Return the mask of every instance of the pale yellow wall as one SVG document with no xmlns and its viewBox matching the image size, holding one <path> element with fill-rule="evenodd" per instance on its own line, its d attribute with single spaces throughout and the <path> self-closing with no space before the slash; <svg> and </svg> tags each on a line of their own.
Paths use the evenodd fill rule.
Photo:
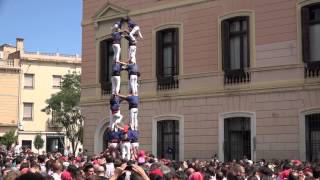
<svg viewBox="0 0 320 180">
<path fill-rule="evenodd" d="M 35 133 L 31 133 L 33 134 L 19 134 L 18 140 L 20 145 L 22 144 L 22 140 L 31 140 L 32 142 L 32 151 L 37 152 L 36 148 L 34 146 L 34 140 L 36 135 L 38 134 Z M 44 141 L 43 148 L 39 149 L 39 153 L 43 153 L 41 152 L 46 150 L 46 136 L 45 134 L 41 134 L 41 137 Z"/>
<path fill-rule="evenodd" d="M 65 63 L 56 63 L 60 59 L 58 58 L 55 60 L 49 60 L 51 59 L 43 60 L 34 60 L 22 61 L 21 64 L 22 72 L 21 77 L 21 102 L 20 106 L 22 110 L 20 114 L 20 121 L 23 127 L 23 131 L 19 131 L 19 143 L 21 144 L 23 140 L 32 140 L 32 150 L 36 152 L 36 150 L 33 144 L 36 134 L 40 133 L 42 137 L 45 142 L 43 148 L 38 152 L 46 151 L 46 135 L 51 134 L 49 135 L 56 134 L 55 129 L 48 128 L 47 124 L 48 118 L 52 117 L 41 111 L 41 110 L 46 107 L 46 100 L 50 98 L 52 94 L 56 93 L 61 89 L 53 88 L 53 75 L 58 75 L 62 77 L 66 74 L 76 72 L 80 75 L 81 71 L 80 64 L 76 63 L 66 63 L 69 61 L 61 60 Z M 23 103 L 25 102 L 33 103 L 33 117 L 32 121 L 23 120 Z M 24 74 L 34 74 L 34 89 L 24 89 Z M 69 143 L 67 139 L 64 140 L 67 146 Z M 77 147 L 81 148 L 82 146 Z"/>
<path fill-rule="evenodd" d="M 10 70 L 10 68 L 0 68 L 0 123 L 3 124 L 9 124 L 16 125 L 18 121 L 18 99 L 19 71 L 17 70 Z M 0 130 L 0 133 L 3 133 L 2 130 Z"/>
<path fill-rule="evenodd" d="M 70 55 L 55 53 L 29 52 L 25 52 L 24 49 L 23 39 L 17 38 L 16 46 L 20 47 L 20 49 L 10 45 L 4 45 L 0 46 L 0 50 L 3 52 L 3 58 L 0 62 L 0 136 L 10 130 L 17 130 L 19 126 L 18 136 L 18 140 L 21 145 L 22 140 L 32 140 L 32 150 L 36 150 L 33 144 L 36 135 L 40 133 L 45 142 L 44 143 L 44 147 L 41 151 L 46 149 L 46 135 L 57 135 L 56 129 L 48 128 L 47 121 L 50 116 L 41 111 L 46 105 L 45 101 L 50 98 L 52 94 L 57 93 L 59 88 L 53 88 L 53 75 L 58 75 L 62 77 L 66 74 L 76 71 L 79 75 L 81 72 L 81 57 L 78 55 Z M 27 121 L 23 120 L 23 102 L 33 103 L 33 117 L 31 121 Z M 24 74 L 34 74 L 34 89 L 24 89 Z M 70 145 L 69 140 L 65 140 L 65 145 Z"/>
<path fill-rule="evenodd" d="M 33 121 L 27 121 L 23 120 L 23 112 L 21 112 L 21 118 L 24 131 L 46 131 L 48 115 L 40 110 L 46 107 L 45 101 L 53 94 L 59 91 L 59 89 L 53 87 L 53 75 L 59 75 L 63 77 L 63 75 L 74 72 L 80 72 L 80 65 L 76 66 L 73 64 L 60 64 L 44 62 L 37 62 L 23 61 L 21 66 L 23 74 L 27 73 L 28 74 L 34 74 L 34 89 L 24 89 L 24 77 L 22 74 L 21 89 L 22 87 L 21 102 L 21 107 L 23 110 L 23 103 L 28 102 L 33 103 Z"/>
</svg>

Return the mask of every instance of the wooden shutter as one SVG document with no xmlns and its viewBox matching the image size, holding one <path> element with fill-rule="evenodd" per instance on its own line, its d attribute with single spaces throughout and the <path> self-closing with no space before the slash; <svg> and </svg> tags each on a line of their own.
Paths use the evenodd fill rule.
<svg viewBox="0 0 320 180">
<path fill-rule="evenodd" d="M 221 39 L 222 43 L 222 62 L 223 70 L 225 71 L 229 71 L 230 69 L 230 52 L 229 54 L 230 48 L 230 44 L 229 25 L 229 21 L 227 20 L 223 20 L 225 21 L 222 21 L 221 33 L 222 35 Z"/>
<path fill-rule="evenodd" d="M 303 58 L 303 62 L 308 62 L 310 61 L 309 48 L 309 7 L 304 7 L 302 8 L 301 9 L 301 26 L 302 32 L 302 48 Z"/>
<path fill-rule="evenodd" d="M 33 103 L 24 103 L 23 118 L 25 120 L 32 120 Z"/>
<path fill-rule="evenodd" d="M 34 75 L 32 74 L 24 74 L 24 88 L 33 88 L 34 82 Z"/>
</svg>

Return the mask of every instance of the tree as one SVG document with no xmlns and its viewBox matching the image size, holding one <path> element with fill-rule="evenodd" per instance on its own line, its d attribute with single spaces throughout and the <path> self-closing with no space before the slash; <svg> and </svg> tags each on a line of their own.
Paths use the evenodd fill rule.
<svg viewBox="0 0 320 180">
<path fill-rule="evenodd" d="M 34 145 L 35 147 L 38 151 L 39 154 L 39 149 L 43 148 L 44 142 L 44 141 L 41 136 L 40 134 L 37 134 L 34 140 Z"/>
<path fill-rule="evenodd" d="M 11 150 L 10 149 L 13 143 L 14 144 L 16 141 L 17 143 L 18 138 L 17 134 L 16 136 L 14 131 L 10 131 L 8 132 L 7 132 L 2 136 L 1 143 L 6 146 L 7 150 Z"/>
<path fill-rule="evenodd" d="M 66 137 L 70 140 L 73 153 L 77 148 L 78 144 L 83 142 L 82 138 L 83 136 L 83 123 L 84 117 L 82 116 L 80 108 L 78 107 L 80 100 L 80 75 L 75 73 L 63 75 L 63 80 L 61 86 L 61 91 L 57 92 L 58 93 L 52 95 L 51 98 L 46 100 L 47 105 L 42 111 L 52 115 L 52 120 L 54 123 L 61 124 L 63 128 L 61 129 L 66 131 Z"/>
</svg>

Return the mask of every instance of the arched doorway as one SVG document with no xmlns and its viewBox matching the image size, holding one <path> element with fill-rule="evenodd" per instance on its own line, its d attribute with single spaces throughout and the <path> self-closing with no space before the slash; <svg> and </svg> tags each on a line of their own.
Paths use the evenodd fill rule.
<svg viewBox="0 0 320 180">
<path fill-rule="evenodd" d="M 107 118 L 103 119 L 97 124 L 95 132 L 94 141 L 94 153 L 97 154 L 103 151 L 107 147 L 106 136 L 106 132 L 108 125 L 109 127 L 109 122 Z"/>
</svg>

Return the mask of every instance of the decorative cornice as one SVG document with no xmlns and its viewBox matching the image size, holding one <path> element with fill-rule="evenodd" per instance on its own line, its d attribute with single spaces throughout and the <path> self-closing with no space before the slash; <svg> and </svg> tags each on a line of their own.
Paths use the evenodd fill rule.
<svg viewBox="0 0 320 180">
<path fill-rule="evenodd" d="M 35 59 L 27 58 L 23 58 L 22 60 L 21 58 L 21 63 L 24 62 L 40 63 L 48 63 L 63 64 L 70 64 L 77 65 L 81 66 L 82 62 L 80 61 L 76 61 L 60 60 L 44 59 Z"/>
<path fill-rule="evenodd" d="M 94 19 L 83 19 L 81 24 L 84 26 L 88 25 L 101 21 L 109 20 L 122 17 L 124 15 L 133 16 L 145 14 L 159 11 L 171 9 L 179 7 L 181 7 L 196 4 L 208 2 L 213 1 L 218 1 L 216 0 L 179 0 L 181 1 L 176 1 L 169 3 L 162 4 L 157 6 L 147 7 L 149 8 L 140 9 L 131 11 L 125 10 L 127 9 L 120 8 L 110 3 L 108 3 L 104 6 L 105 7 L 101 9 L 92 17 L 97 17 Z M 111 6 L 115 9 L 123 10 L 117 15 L 107 17 L 99 18 L 98 18 L 104 10 L 105 9 L 109 7 L 107 6 Z"/>
<path fill-rule="evenodd" d="M 1 67 L 0 65 L 0 72 L 13 72 L 18 74 L 21 70 L 19 67 Z"/>
<path fill-rule="evenodd" d="M 0 123 L 0 127 L 16 127 L 19 125 L 12 123 Z"/>
<path fill-rule="evenodd" d="M 101 9 L 97 11 L 97 12 L 94 16 L 93 15 L 89 21 L 90 23 L 94 23 L 94 24 L 98 25 L 98 23 L 102 21 L 106 21 L 114 19 L 123 17 L 128 15 L 128 10 L 113 4 L 109 2 L 107 2 Z M 82 23 L 82 27 L 84 24 L 84 20 Z"/>
</svg>

